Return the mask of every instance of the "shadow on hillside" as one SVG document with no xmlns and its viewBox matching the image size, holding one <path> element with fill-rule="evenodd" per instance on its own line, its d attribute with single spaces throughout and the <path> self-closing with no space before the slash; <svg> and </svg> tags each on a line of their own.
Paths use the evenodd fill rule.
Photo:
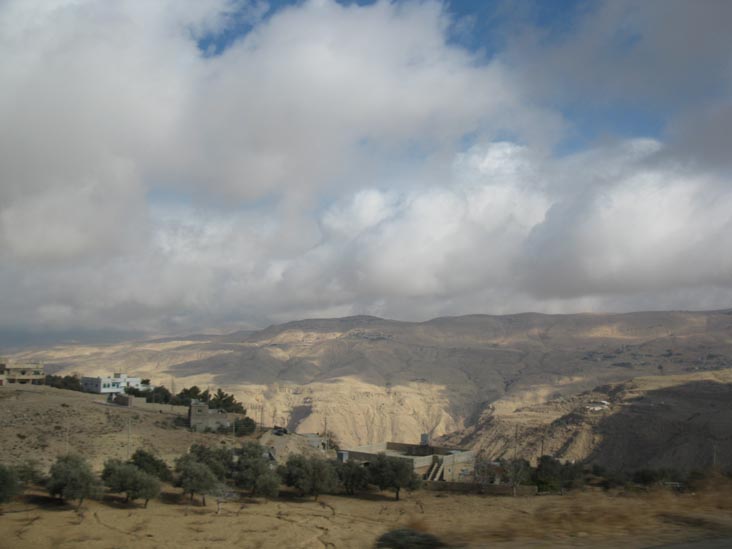
<svg viewBox="0 0 732 549">
<path fill-rule="evenodd" d="M 646 468 L 673 468 L 682 470 L 703 469 L 715 465 L 725 469 L 732 468 L 732 384 L 705 380 L 686 383 L 650 391 L 634 399 L 626 400 L 618 411 L 600 420 L 594 432 L 602 439 L 588 458 L 588 462 L 600 464 L 614 470 L 631 471 Z"/>
</svg>

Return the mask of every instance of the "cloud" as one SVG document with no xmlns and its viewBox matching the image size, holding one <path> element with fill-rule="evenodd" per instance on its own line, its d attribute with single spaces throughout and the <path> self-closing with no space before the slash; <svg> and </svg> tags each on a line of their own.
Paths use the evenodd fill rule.
<svg viewBox="0 0 732 549">
<path fill-rule="evenodd" d="M 108 2 L 93 0 L 38 2 L 3 2 L 0 14 L 0 327 L 141 329 L 171 331 L 268 323 L 306 316 L 370 313 L 405 319 L 476 312 L 623 310 L 642 308 L 727 306 L 732 295 L 732 262 L 722 250 L 730 249 L 732 198 L 724 121 L 728 117 L 729 51 L 718 25 L 725 9 L 723 2 L 698 15 L 681 3 L 670 3 L 664 18 L 656 17 L 661 4 L 602 3 L 579 19 L 577 29 L 538 50 L 536 29 L 528 29 L 491 61 L 450 41 L 451 18 L 438 2 L 379 2 L 370 6 L 343 6 L 328 0 L 298 3 L 270 13 L 259 3 L 226 1 Z M 640 103 L 659 100 L 669 114 L 666 134 L 648 137 L 620 136 L 561 157 L 552 152 L 573 128 L 562 107 L 581 98 L 591 105 L 627 99 Z M 221 47 L 211 47 L 239 25 L 251 29 Z M 692 37 L 688 51 L 668 41 L 683 31 Z M 681 81 L 686 70 L 696 81 Z"/>
</svg>

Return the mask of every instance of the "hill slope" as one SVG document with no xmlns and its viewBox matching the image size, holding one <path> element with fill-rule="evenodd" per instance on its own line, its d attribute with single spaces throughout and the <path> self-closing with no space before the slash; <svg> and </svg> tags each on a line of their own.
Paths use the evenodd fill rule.
<svg viewBox="0 0 732 549">
<path fill-rule="evenodd" d="M 18 357 L 44 360 L 58 371 L 92 374 L 127 371 L 176 388 L 193 385 L 225 387 L 268 422 L 285 423 L 299 432 L 320 432 L 326 422 L 345 446 L 390 439 L 415 442 L 423 431 L 435 436 L 479 426 L 488 412 L 508 416 L 520 409 L 580 393 L 602 385 L 645 376 L 667 377 L 732 368 L 732 311 L 557 315 L 525 314 L 502 316 L 476 315 L 436 319 L 421 323 L 399 322 L 370 317 L 297 321 L 257 331 L 174 340 L 170 339 L 103 346 L 67 346 L 23 352 Z"/>
</svg>

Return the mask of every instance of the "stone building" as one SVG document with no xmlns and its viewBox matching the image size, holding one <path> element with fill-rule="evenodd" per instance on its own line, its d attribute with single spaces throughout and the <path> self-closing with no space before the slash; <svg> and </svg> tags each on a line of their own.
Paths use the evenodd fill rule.
<svg viewBox="0 0 732 549">
<path fill-rule="evenodd" d="M 226 412 L 222 410 L 210 409 L 207 402 L 205 402 L 193 399 L 189 407 L 188 420 L 189 426 L 191 430 L 199 432 L 206 431 L 207 429 L 216 430 L 221 427 L 229 428 L 231 423 Z"/>
<path fill-rule="evenodd" d="M 426 444 L 424 439 L 422 444 L 414 444 L 391 442 L 387 442 L 358 447 L 345 451 L 339 452 L 339 460 L 367 463 L 375 459 L 377 455 L 381 454 L 410 461 L 415 472 L 425 480 L 434 481 L 467 482 L 473 480 L 475 465 L 475 455 L 473 451 L 457 448 L 440 447 Z"/>
<path fill-rule="evenodd" d="M 44 384 L 46 375 L 44 365 L 38 362 L 19 362 L 0 359 L 0 386 L 12 384 Z"/>
</svg>

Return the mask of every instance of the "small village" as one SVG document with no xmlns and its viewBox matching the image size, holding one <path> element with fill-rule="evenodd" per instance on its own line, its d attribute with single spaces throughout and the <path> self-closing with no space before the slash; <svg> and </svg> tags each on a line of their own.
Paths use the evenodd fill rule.
<svg viewBox="0 0 732 549">
<path fill-rule="evenodd" d="M 186 427 L 192 432 L 230 434 L 236 437 L 244 433 L 272 443 L 263 447 L 263 456 L 271 462 L 271 467 L 276 468 L 278 461 L 278 447 L 284 446 L 278 439 L 297 438 L 324 459 L 332 459 L 339 464 L 352 464 L 366 469 L 381 457 L 406 463 L 414 478 L 410 484 L 427 490 L 498 495 L 532 495 L 538 492 L 536 485 L 527 485 L 513 478 L 509 467 L 504 462 L 482 459 L 476 469 L 476 453 L 468 449 L 433 445 L 428 434 L 423 434 L 418 442 L 383 441 L 379 443 L 343 449 L 332 443 L 332 434 L 327 432 L 315 433 L 292 433 L 285 426 L 273 425 L 266 426 L 251 419 L 241 407 L 235 412 L 210 406 L 210 395 L 204 401 L 192 397 L 187 406 L 173 406 Z M 104 396 L 100 404 L 133 409 L 160 408 L 160 404 L 150 403 L 144 398 L 154 390 L 148 380 L 118 372 L 104 377 L 83 376 L 79 378 L 80 391 Z M 41 385 L 46 383 L 45 366 L 40 363 L 5 361 L 0 361 L 0 386 L 27 385 Z"/>
</svg>

